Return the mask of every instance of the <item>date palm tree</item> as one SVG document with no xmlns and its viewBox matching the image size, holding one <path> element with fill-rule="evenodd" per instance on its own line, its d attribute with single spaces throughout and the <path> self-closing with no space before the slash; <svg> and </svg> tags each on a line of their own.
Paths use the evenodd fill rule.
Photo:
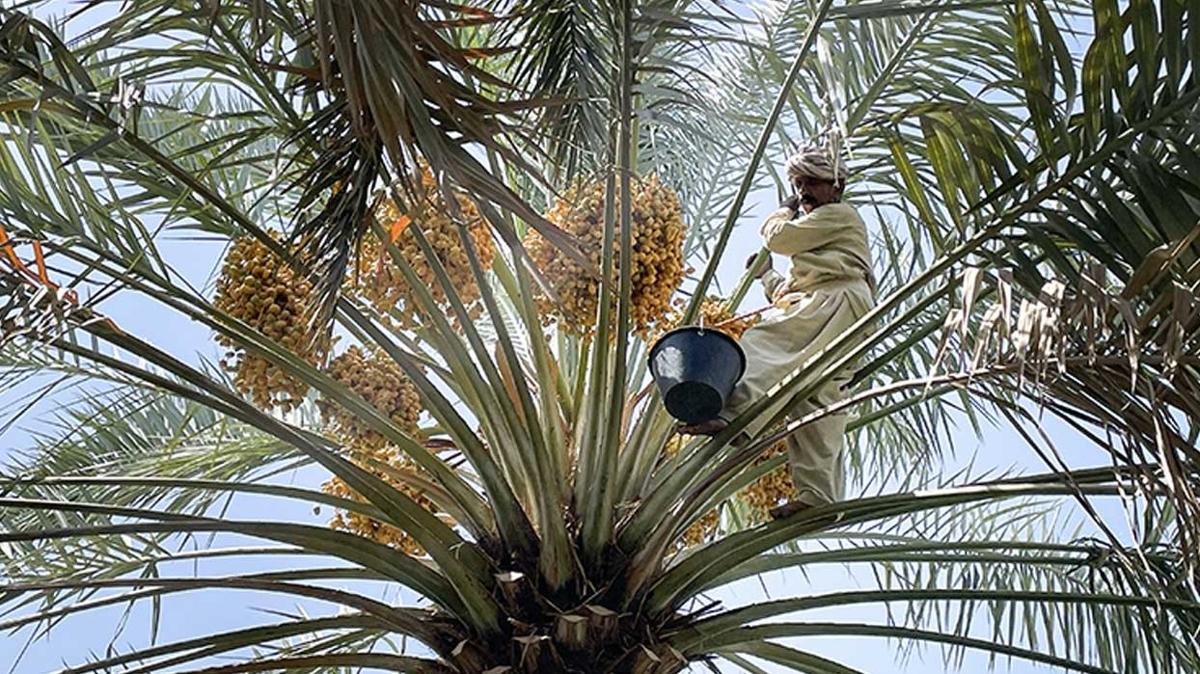
<svg viewBox="0 0 1200 674">
<path fill-rule="evenodd" d="M 1197 587 L 1200 276 L 1200 7 L 1182 0 L 705 3 L 680 0 L 448 2 L 437 0 L 259 0 L 243 3 L 132 0 L 71 6 L 71 20 L 48 25 L 25 2 L 0 14 L 0 322 L 5 391 L 18 395 L 13 419 L 54 393 L 56 430 L 9 456 L 0 481 L 3 629 L 57 641 L 62 620 L 106 607 L 149 603 L 156 621 L 183 593 L 241 590 L 320 602 L 326 615 L 274 615 L 261 625 L 97 653 L 64 671 L 672 672 L 702 666 L 837 674 L 857 671 L 810 647 L 809 637 L 846 636 L 945 648 L 949 667 L 969 650 L 1080 673 L 1197 671 Z M 867 317 L 719 435 L 679 442 L 644 369 L 647 338 L 633 331 L 634 183 L 652 174 L 677 193 L 687 224 L 682 253 L 695 270 L 677 290 L 679 321 L 697 322 L 750 197 L 786 192 L 776 167 L 796 140 L 823 133 L 842 142 L 854 173 L 848 196 L 872 217 L 881 302 Z M 773 522 L 753 518 L 743 494 L 784 462 L 768 448 L 803 423 L 850 411 L 847 465 L 859 496 Z M 190 253 L 167 235 L 257 245 L 305 296 L 302 340 L 267 329 L 179 271 Z M 152 342 L 106 314 L 106 301 L 128 296 L 201 325 L 242 358 L 255 358 L 303 394 L 284 410 L 246 394 L 244 382 L 173 344 Z M 329 339 L 378 355 L 388 382 L 407 381 L 418 397 L 425 425 L 406 426 L 324 358 Z M 1044 471 L 982 474 L 965 466 L 949 426 L 1008 422 Z M 792 584 L 770 601 L 742 601 L 721 590 L 769 571 L 836 565 L 867 571 L 878 585 L 814 592 Z M 411 547 L 300 520 L 240 515 L 233 497 L 296 501 L 398 532 Z M 570 301 L 524 241 L 594 277 L 595 330 L 583 337 L 552 317 Z M 801 398 L 854 367 L 848 399 L 734 445 L 730 439 L 778 400 Z M 563 229 L 546 211 L 576 184 L 599 185 L 604 206 L 594 242 Z M 379 205 L 416 203 L 429 181 L 456 241 Z M 380 307 L 355 290 L 372 273 L 393 274 L 410 288 L 406 304 Z M 1044 429 L 1049 418 L 1086 440 L 1093 461 L 1068 460 Z M 326 421 L 340 419 L 383 443 L 396 461 L 363 455 Z M 328 471 L 344 491 L 282 483 L 278 476 L 299 467 Z M 820 610 L 887 607 L 886 620 L 829 622 Z M 750 278 L 720 290 L 727 313 L 743 307 Z M 467 276 L 455 275 L 435 252 L 448 244 L 462 253 Z M 1061 525 L 1060 512 L 1087 515 L 1092 536 Z M 382 244 L 375 268 L 362 272 L 363 250 Z M 377 589 L 399 586 L 407 600 L 381 599 Z M 217 576 L 199 569 L 210 562 L 241 570 Z"/>
</svg>

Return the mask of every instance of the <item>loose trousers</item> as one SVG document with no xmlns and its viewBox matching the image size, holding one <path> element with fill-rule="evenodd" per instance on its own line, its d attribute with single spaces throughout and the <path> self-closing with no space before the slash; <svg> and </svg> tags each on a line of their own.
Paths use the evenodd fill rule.
<svg viewBox="0 0 1200 674">
<path fill-rule="evenodd" d="M 783 380 L 845 332 L 874 305 L 873 292 L 864 278 L 824 283 L 808 291 L 791 293 L 776 302 L 786 307 L 781 314 L 767 319 L 746 331 L 740 342 L 747 359 L 747 368 L 720 416 L 729 422 L 755 403 L 770 395 Z M 787 437 L 791 475 L 801 502 L 816 505 L 838 501 L 844 496 L 843 444 L 847 418 L 845 414 L 832 414 L 805 425 Z M 786 414 L 789 420 L 799 419 L 816 410 L 838 402 L 843 396 L 842 388 L 852 372 L 846 371 L 827 382 L 813 395 L 791 406 Z M 755 418 L 744 431 L 752 438 L 757 436 L 770 419 L 789 403 L 787 399 L 777 402 Z"/>
</svg>

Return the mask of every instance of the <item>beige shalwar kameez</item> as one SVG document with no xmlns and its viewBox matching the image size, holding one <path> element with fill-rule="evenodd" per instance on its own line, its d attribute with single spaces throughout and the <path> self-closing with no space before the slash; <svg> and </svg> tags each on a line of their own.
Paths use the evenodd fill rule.
<svg viewBox="0 0 1200 674">
<path fill-rule="evenodd" d="M 747 359 L 747 368 L 721 415 L 727 422 L 768 394 L 774 386 L 848 329 L 874 305 L 869 248 L 864 223 L 852 206 L 833 202 L 796 217 L 786 207 L 774 212 L 765 220 L 761 231 L 767 250 L 792 258 L 789 277 L 770 270 L 762 279 L 766 293 L 781 313 L 748 330 L 740 340 Z M 846 415 L 837 413 L 805 425 L 787 438 L 791 473 L 801 502 L 813 506 L 843 499 L 842 452 L 846 422 Z M 814 396 L 789 408 L 788 417 L 797 418 L 842 399 L 842 387 L 852 373 L 845 371 L 823 386 Z M 784 401 L 764 412 L 745 429 L 752 438 L 788 401 Z"/>
</svg>

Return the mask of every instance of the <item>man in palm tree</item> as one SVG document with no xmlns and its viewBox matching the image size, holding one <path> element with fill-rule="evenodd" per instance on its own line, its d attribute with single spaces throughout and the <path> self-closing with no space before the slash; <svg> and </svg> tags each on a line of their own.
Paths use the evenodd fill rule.
<svg viewBox="0 0 1200 674">
<path fill-rule="evenodd" d="M 845 165 L 822 144 L 809 144 L 788 160 L 787 172 L 796 193 L 766 218 L 761 230 L 765 247 L 772 253 L 791 257 L 791 268 L 787 277 L 771 269 L 770 257 L 756 272 L 769 299 L 780 312 L 747 331 L 740 341 L 747 358 L 747 369 L 719 418 L 680 430 L 689 434 L 715 434 L 746 409 L 770 394 L 774 386 L 845 332 L 875 304 L 869 251 L 864 223 L 853 207 L 841 201 L 846 179 Z M 787 438 L 791 474 L 798 493 L 797 500 L 776 507 L 771 513 L 776 519 L 843 498 L 842 454 L 846 421 L 845 414 L 832 414 L 806 424 Z M 798 418 L 839 401 L 849 372 L 839 373 L 812 396 L 789 407 L 789 417 Z M 744 431 L 752 438 L 788 401 L 784 400 L 762 412 Z"/>
</svg>

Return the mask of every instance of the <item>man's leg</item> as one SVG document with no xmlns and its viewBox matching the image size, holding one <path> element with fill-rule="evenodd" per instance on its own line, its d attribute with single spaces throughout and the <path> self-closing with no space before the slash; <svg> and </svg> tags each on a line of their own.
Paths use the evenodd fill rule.
<svg viewBox="0 0 1200 674">
<path fill-rule="evenodd" d="M 779 519 L 811 507 L 841 501 L 844 496 L 844 471 L 843 460 L 844 440 L 847 418 L 846 414 L 830 414 L 802 426 L 786 438 L 789 457 L 789 470 L 798 495 L 794 501 L 772 510 L 772 516 Z M 797 405 L 789 416 L 793 419 L 800 419 L 817 410 L 832 405 L 840 399 L 841 383 L 832 382 L 821 390 L 816 398 Z"/>
<path fill-rule="evenodd" d="M 837 413 L 806 425 L 787 438 L 791 477 L 798 493 L 797 500 L 808 505 L 822 505 L 842 500 L 844 496 L 844 474 L 842 457 L 846 424 L 846 415 Z"/>
</svg>

